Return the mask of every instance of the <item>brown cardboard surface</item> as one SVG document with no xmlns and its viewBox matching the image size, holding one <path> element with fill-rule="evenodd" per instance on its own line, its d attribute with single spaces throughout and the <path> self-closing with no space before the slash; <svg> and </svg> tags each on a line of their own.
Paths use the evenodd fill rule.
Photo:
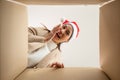
<svg viewBox="0 0 120 80">
<path fill-rule="evenodd" d="M 100 8 L 100 59 L 101 67 L 106 74 L 107 72 L 107 74 L 111 79 L 112 80 L 120 80 L 120 75 L 119 77 L 120 73 L 120 0 L 117 0 L 113 2 L 103 6 L 103 7 Z"/>
<path fill-rule="evenodd" d="M 39 4 L 44 5 L 48 5 L 46 4 L 51 5 L 71 5 L 69 4 L 73 5 L 77 5 L 78 3 L 78 5 L 81 4 L 89 4 L 87 5 L 94 4 L 92 5 L 96 4 L 100 4 L 111 0 L 51 0 L 53 1 L 49 0 L 14 0 L 25 4 L 32 5 L 38 5 Z"/>
<path fill-rule="evenodd" d="M 109 80 L 106 76 L 103 71 L 97 68 L 89 68 L 85 67 L 87 68 L 83 67 L 85 68 L 63 68 L 59 69 L 45 68 L 41 69 L 43 68 L 31 69 L 27 69 L 16 79 L 14 80 Z"/>
<path fill-rule="evenodd" d="M 27 11 L 25 6 L 12 3 L 8 1 L 2 0 L 0 3 L 0 17 L 1 15 L 0 20 L 1 24 L 0 25 L 0 62 L 1 60 L 0 65 L 0 76 L 1 74 L 0 80 L 12 80 L 20 73 L 26 68 L 27 64 Z"/>
</svg>

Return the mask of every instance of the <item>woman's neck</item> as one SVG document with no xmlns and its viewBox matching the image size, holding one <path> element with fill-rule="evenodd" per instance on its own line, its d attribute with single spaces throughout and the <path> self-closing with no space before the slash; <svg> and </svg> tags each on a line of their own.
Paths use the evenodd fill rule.
<svg viewBox="0 0 120 80">
<path fill-rule="evenodd" d="M 53 37 L 52 41 L 57 44 L 59 44 L 59 42 L 57 42 Z"/>
</svg>

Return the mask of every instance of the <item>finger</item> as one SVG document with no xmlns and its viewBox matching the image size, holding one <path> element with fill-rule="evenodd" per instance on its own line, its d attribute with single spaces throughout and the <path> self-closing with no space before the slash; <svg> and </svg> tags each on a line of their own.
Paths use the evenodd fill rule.
<svg viewBox="0 0 120 80">
<path fill-rule="evenodd" d="M 59 63 L 57 63 L 57 67 L 60 68 L 63 66 Z"/>
<path fill-rule="evenodd" d="M 58 68 L 64 68 L 64 67 L 63 63 L 54 62 L 56 63 L 51 63 L 53 64 L 49 67 Z"/>
<path fill-rule="evenodd" d="M 60 27 L 62 25 L 60 24 L 59 24 L 55 27 Z"/>
<path fill-rule="evenodd" d="M 62 68 L 64 68 L 64 64 L 62 64 Z"/>
<path fill-rule="evenodd" d="M 59 63 L 55 64 L 57 65 L 57 68 L 63 68 L 65 66 L 63 64 Z"/>
<path fill-rule="evenodd" d="M 55 68 L 58 66 L 54 65 L 51 67 Z"/>
<path fill-rule="evenodd" d="M 53 63 L 52 62 L 51 67 L 52 67 L 57 64 L 55 63 L 57 62 Z"/>
</svg>

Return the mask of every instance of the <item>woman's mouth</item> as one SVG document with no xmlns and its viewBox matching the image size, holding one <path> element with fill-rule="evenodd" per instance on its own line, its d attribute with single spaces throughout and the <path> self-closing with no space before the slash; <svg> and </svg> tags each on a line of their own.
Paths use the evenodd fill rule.
<svg viewBox="0 0 120 80">
<path fill-rule="evenodd" d="M 60 38 L 59 33 L 56 33 L 57 37 Z"/>
</svg>

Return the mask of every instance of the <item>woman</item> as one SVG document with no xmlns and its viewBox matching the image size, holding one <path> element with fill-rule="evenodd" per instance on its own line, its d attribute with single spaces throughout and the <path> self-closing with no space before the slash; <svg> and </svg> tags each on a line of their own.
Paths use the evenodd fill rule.
<svg viewBox="0 0 120 80">
<path fill-rule="evenodd" d="M 79 32 L 79 28 L 77 24 L 75 23 L 77 22 L 71 22 L 67 20 L 64 20 L 63 22 L 52 29 L 51 31 L 49 30 L 45 27 L 35 27 L 37 28 L 29 27 L 28 30 L 28 54 L 29 52 L 28 59 L 28 67 L 34 67 L 34 66 L 43 68 L 44 67 L 50 67 L 59 68 L 63 68 L 64 66 L 60 59 L 60 54 L 61 56 L 60 49 L 60 44 L 64 42 L 67 42 L 77 37 Z"/>
</svg>

